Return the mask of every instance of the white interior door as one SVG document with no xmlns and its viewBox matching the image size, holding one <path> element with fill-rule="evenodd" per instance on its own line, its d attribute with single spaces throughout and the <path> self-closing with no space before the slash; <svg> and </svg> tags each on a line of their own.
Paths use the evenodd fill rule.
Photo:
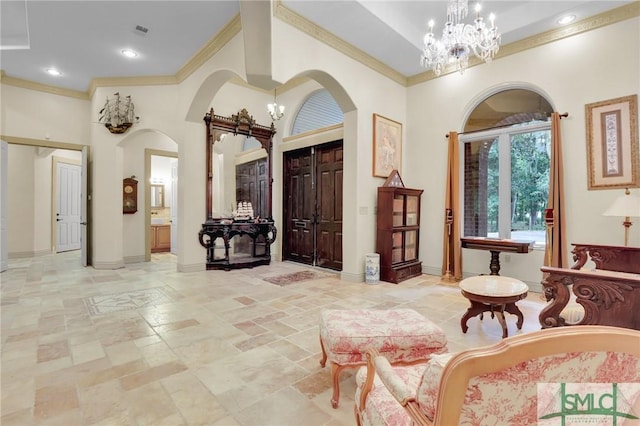
<svg viewBox="0 0 640 426">
<path fill-rule="evenodd" d="M 171 247 L 170 252 L 173 254 L 177 254 L 177 228 L 178 222 L 177 218 L 178 202 L 178 160 L 172 160 L 171 165 L 171 193 L 170 216 Z"/>
<path fill-rule="evenodd" d="M 70 164 L 59 162 L 57 165 L 57 202 L 56 221 L 57 243 L 56 251 L 61 252 L 81 249 L 81 177 L 82 167 L 78 165 Z"/>
<path fill-rule="evenodd" d="M 81 260 L 82 266 L 88 266 L 88 252 L 87 247 L 88 243 L 87 238 L 87 224 L 88 188 L 88 147 L 84 146 L 82 150 L 81 181 L 81 192 L 80 229 L 81 255 Z"/>
<path fill-rule="evenodd" d="M 4 271 L 8 269 L 7 235 L 6 216 L 7 179 L 8 177 L 7 173 L 8 163 L 8 144 L 4 141 L 0 141 L 0 272 Z"/>
</svg>

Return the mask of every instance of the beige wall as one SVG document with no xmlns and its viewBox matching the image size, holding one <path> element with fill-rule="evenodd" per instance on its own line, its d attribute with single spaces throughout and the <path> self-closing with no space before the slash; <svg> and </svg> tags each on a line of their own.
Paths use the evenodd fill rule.
<svg viewBox="0 0 640 426">
<path fill-rule="evenodd" d="M 2 123 L 0 127 L 3 135 L 16 136 L 42 140 L 59 141 L 76 144 L 88 144 L 89 136 L 89 124 L 91 119 L 97 120 L 97 115 L 92 114 L 89 101 L 24 89 L 2 84 L 2 102 L 1 111 Z"/>
<path fill-rule="evenodd" d="M 270 29 L 272 46 L 273 79 L 283 83 L 302 74 L 314 78 L 331 92 L 346 113 L 343 130 L 345 152 L 344 191 L 344 279 L 363 280 L 364 255 L 375 250 L 376 190 L 384 179 L 372 177 L 372 113 L 377 113 L 404 123 L 402 174 L 406 186 L 424 188 L 421 243 L 421 258 L 426 272 L 439 273 L 441 260 L 443 190 L 446 156 L 445 133 L 460 129 L 467 113 L 482 96 L 502 85 L 523 82 L 546 93 L 555 107 L 572 115 L 563 122 L 570 240 L 616 243 L 623 233 L 617 219 L 601 217 L 598 207 L 612 201 L 617 191 L 587 191 L 584 128 L 584 103 L 640 92 L 637 18 L 471 68 L 464 75 L 452 74 L 406 88 L 275 18 Z M 259 123 L 270 123 L 265 106 L 272 98 L 271 92 L 226 83 L 232 76 L 244 77 L 244 44 L 241 32 L 182 83 L 173 86 L 99 87 L 90 102 L 3 85 L 2 134 L 42 139 L 47 135 L 53 140 L 92 145 L 94 265 L 99 268 L 121 268 L 125 257 L 137 256 L 144 244 L 143 223 L 137 217 L 123 218 L 121 204 L 121 179 L 132 174 L 143 176 L 141 150 L 154 144 L 150 135 L 159 134 L 176 143 L 179 157 L 178 232 L 178 271 L 204 269 L 205 252 L 196 239 L 205 215 L 205 129 L 201 118 L 211 107 L 224 116 L 246 107 Z M 286 117 L 278 123 L 274 146 L 274 215 L 281 230 L 282 138 L 288 136 L 295 110 L 307 95 L 321 85 L 309 82 L 277 97 L 288 108 Z M 117 91 L 132 96 L 142 121 L 124 135 L 111 135 L 96 120 L 105 98 Z M 503 264 L 503 272 L 531 282 L 539 282 L 540 252 L 523 256 L 513 256 L 510 264 Z M 465 273 L 486 272 L 488 261 L 487 253 L 465 253 Z M 631 243 L 640 244 L 640 225 L 632 231 Z M 280 237 L 273 250 L 277 258 L 280 252 Z M 129 252 L 129 238 L 135 240 Z"/>
<path fill-rule="evenodd" d="M 35 193 L 34 151 L 35 147 L 25 146 L 9 145 L 8 156 L 7 214 L 7 229 L 8 233 L 7 248 L 10 258 L 15 257 L 34 256 L 34 226 L 35 205 L 34 201 Z"/>
<path fill-rule="evenodd" d="M 122 241 L 124 262 L 144 260 L 146 243 L 146 217 L 148 213 L 145 202 L 145 190 L 150 183 L 145 180 L 145 150 L 150 149 L 171 152 L 177 152 L 178 146 L 174 141 L 164 134 L 157 131 L 145 130 L 139 130 L 121 142 L 119 149 L 122 153 L 123 164 L 122 175 L 119 182 L 120 189 L 124 178 L 134 176 L 138 183 L 138 211 L 134 214 L 123 214 L 120 206 L 120 214 L 122 218 L 123 228 Z M 169 188 L 171 179 L 165 179 Z M 167 173 L 170 177 L 170 170 Z"/>
<path fill-rule="evenodd" d="M 556 111 L 569 113 L 569 117 L 562 120 L 568 241 L 623 245 L 623 231 L 621 219 L 601 216 L 604 209 L 622 190 L 588 191 L 587 185 L 585 119 L 584 104 L 640 93 L 640 39 L 640 19 L 636 18 L 613 25 L 565 39 L 495 61 L 490 64 L 470 68 L 463 74 L 450 74 L 410 88 L 408 92 L 408 121 L 405 178 L 425 189 L 422 213 L 423 226 L 420 245 L 425 271 L 439 273 L 442 260 L 443 213 L 447 150 L 445 135 L 451 130 L 461 131 L 466 116 L 489 91 L 515 84 L 544 92 Z M 517 277 L 531 283 L 539 283 L 541 278 L 539 269 L 543 261 L 543 252 L 538 251 L 525 255 L 511 255 L 511 263 L 502 262 L 503 274 Z M 488 269 L 489 253 L 463 249 L 463 269 L 466 274 L 486 273 Z M 631 230 L 630 244 L 640 246 L 640 225 Z"/>
</svg>

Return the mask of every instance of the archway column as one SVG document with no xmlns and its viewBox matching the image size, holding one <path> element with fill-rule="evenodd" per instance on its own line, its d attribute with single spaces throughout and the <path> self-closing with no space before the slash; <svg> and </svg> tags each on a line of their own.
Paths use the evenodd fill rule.
<svg viewBox="0 0 640 426">
<path fill-rule="evenodd" d="M 92 140 L 91 185 L 89 205 L 92 213 L 90 226 L 92 238 L 91 242 L 92 258 L 92 263 L 95 269 L 115 269 L 124 267 L 123 254 L 122 179 L 123 174 L 122 161 L 122 148 L 118 147 L 118 142 L 123 138 L 109 133 L 101 124 L 92 124 L 91 134 Z"/>
<path fill-rule="evenodd" d="M 206 141 L 206 128 L 204 123 L 185 122 L 183 129 L 183 143 L 179 143 L 178 152 L 179 162 L 178 175 L 178 271 L 183 272 L 201 271 L 206 269 L 206 251 L 199 243 L 198 234 L 206 218 L 206 170 L 205 163 Z"/>
<path fill-rule="evenodd" d="M 359 207 L 361 200 L 365 195 L 357 186 L 362 185 L 362 179 L 358 178 L 363 171 L 362 160 L 358 154 L 358 111 L 354 110 L 344 114 L 344 132 L 343 136 L 344 160 L 345 166 L 343 170 L 343 223 L 342 227 L 343 233 L 342 245 L 343 255 L 343 269 L 340 276 L 344 281 L 359 282 L 364 281 L 364 254 L 367 250 L 367 238 L 360 238 L 374 231 L 367 226 L 368 221 L 359 220 Z"/>
</svg>

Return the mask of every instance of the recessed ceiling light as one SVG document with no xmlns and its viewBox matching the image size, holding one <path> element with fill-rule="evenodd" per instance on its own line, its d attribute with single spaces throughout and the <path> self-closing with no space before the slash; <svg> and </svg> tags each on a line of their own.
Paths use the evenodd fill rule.
<svg viewBox="0 0 640 426">
<path fill-rule="evenodd" d="M 128 49 L 124 49 L 121 51 L 122 55 L 123 55 L 129 58 L 133 58 L 138 56 L 138 53 L 132 50 Z"/>
<path fill-rule="evenodd" d="M 565 25 L 570 23 L 574 21 L 576 18 L 576 16 L 574 15 L 568 15 L 561 18 L 556 22 L 561 25 Z"/>
<path fill-rule="evenodd" d="M 59 76 L 63 74 L 59 71 L 53 68 L 50 68 L 46 69 L 46 71 L 47 73 L 53 76 Z"/>
</svg>

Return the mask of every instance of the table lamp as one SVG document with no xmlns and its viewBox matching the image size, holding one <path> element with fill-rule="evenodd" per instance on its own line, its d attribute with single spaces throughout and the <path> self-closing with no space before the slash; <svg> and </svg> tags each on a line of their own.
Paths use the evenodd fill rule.
<svg viewBox="0 0 640 426">
<path fill-rule="evenodd" d="M 629 229 L 632 224 L 629 217 L 640 217 L 640 197 L 631 194 L 627 187 L 624 194 L 615 199 L 611 206 L 602 215 L 609 216 L 625 217 L 623 224 L 625 230 L 624 245 L 627 246 L 628 242 Z"/>
</svg>

